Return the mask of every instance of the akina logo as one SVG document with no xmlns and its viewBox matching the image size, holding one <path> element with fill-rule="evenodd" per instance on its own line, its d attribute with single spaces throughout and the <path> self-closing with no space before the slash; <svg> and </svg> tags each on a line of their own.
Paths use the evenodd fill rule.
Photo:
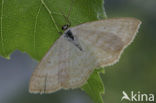
<svg viewBox="0 0 156 103">
<path fill-rule="evenodd" d="M 135 93 L 134 91 L 130 91 L 132 92 L 128 95 L 124 90 L 122 93 L 123 95 L 121 99 L 122 102 L 124 100 L 133 101 L 131 102 L 136 101 L 141 102 L 139 101 L 144 102 L 154 102 L 155 100 L 155 95 L 151 93 L 149 94 L 142 93 L 139 91 Z"/>
</svg>

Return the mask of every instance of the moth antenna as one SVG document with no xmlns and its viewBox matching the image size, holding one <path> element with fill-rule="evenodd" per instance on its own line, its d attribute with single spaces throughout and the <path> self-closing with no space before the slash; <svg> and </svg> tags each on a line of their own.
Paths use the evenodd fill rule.
<svg viewBox="0 0 156 103">
<path fill-rule="evenodd" d="M 66 15 L 60 10 L 61 13 L 69 25 L 71 25 L 71 23 Z"/>
<path fill-rule="evenodd" d="M 69 26 L 71 26 L 71 23 L 69 19 L 71 11 L 72 11 L 74 0 L 71 0 L 71 5 L 68 11 L 67 17 L 60 9 L 61 14 L 64 16 L 64 17 L 67 22 L 68 22 Z"/>
<path fill-rule="evenodd" d="M 75 0 L 72 0 L 71 5 L 68 12 L 67 18 L 71 17 L 70 16 L 70 12 L 71 13 L 74 1 Z"/>
</svg>

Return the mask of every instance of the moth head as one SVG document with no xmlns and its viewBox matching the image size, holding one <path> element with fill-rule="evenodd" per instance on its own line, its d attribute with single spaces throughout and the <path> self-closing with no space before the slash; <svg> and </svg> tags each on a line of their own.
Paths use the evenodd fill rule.
<svg viewBox="0 0 156 103">
<path fill-rule="evenodd" d="M 62 30 L 64 31 L 66 30 L 71 26 L 69 24 L 66 24 L 62 26 Z"/>
</svg>

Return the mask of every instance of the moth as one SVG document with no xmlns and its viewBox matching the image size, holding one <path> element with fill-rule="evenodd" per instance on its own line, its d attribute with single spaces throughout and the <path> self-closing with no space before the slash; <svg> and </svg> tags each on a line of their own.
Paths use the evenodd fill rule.
<svg viewBox="0 0 156 103">
<path fill-rule="evenodd" d="M 135 37 L 141 23 L 141 21 L 135 18 L 113 18 L 109 19 L 101 20 L 90 22 L 85 23 L 72 27 L 68 28 L 68 24 L 63 27 L 64 32 L 60 37 L 53 45 L 38 65 L 32 75 L 30 82 L 29 91 L 32 93 L 52 93 L 58 90 L 63 89 L 76 88 L 80 87 L 85 84 L 85 83 L 88 79 L 90 75 L 94 70 L 94 69 L 111 65 L 115 63 L 119 60 L 121 54 L 126 47 L 132 42 Z"/>
</svg>

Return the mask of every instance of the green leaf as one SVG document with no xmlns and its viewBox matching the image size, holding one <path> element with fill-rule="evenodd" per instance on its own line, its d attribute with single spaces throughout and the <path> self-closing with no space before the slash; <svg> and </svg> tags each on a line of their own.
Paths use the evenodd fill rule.
<svg viewBox="0 0 156 103">
<path fill-rule="evenodd" d="M 59 31 L 60 32 L 62 26 L 68 23 L 68 22 L 64 17 L 63 15 L 69 16 L 67 15 L 70 14 L 69 18 L 68 18 L 71 23 L 71 26 L 75 26 L 82 23 L 106 18 L 106 13 L 105 15 L 103 4 L 104 0 L 43 0 L 0 0 L 0 55 L 4 57 L 8 57 L 9 59 L 9 56 L 13 51 L 18 50 L 28 53 L 31 57 L 37 60 L 41 60 L 41 59 L 52 45 L 58 38 L 60 36 L 58 32 Z M 98 95 L 104 91 L 102 82 L 97 71 L 95 71 L 92 75 L 88 81 L 88 82 L 83 88 L 92 98 L 96 103 L 102 103 L 102 101 L 98 98 L 102 98 Z M 96 84 L 100 84 L 98 85 L 100 88 L 96 87 L 95 83 Z M 89 88 L 94 90 L 92 91 L 94 92 L 90 92 Z M 72 8 L 71 10 L 69 9 Z"/>
<path fill-rule="evenodd" d="M 104 86 L 99 73 L 100 73 L 99 71 L 95 70 L 88 80 L 86 84 L 82 87 L 82 91 L 83 90 L 92 98 L 95 103 L 103 103 L 102 93 L 103 95 L 104 93 Z M 101 72 L 104 73 L 103 69 L 101 69 L 102 71 Z"/>
<path fill-rule="evenodd" d="M 86 22 L 96 20 L 98 19 L 97 16 L 100 18 L 104 18 L 105 16 L 102 5 L 103 0 L 74 0 L 73 4 L 71 0 L 44 0 L 47 7 L 48 7 L 52 14 L 50 14 L 54 17 L 54 21 L 52 21 L 51 17 L 44 5 L 41 2 L 41 0 L 0 0 L 0 18 L 1 16 L 0 23 L 0 54 L 1 56 L 8 57 L 13 51 L 17 49 L 23 52 L 27 53 L 34 58 L 38 60 L 40 60 L 45 54 L 58 37 L 60 36 L 55 27 L 54 22 L 55 21 L 59 29 L 61 29 L 61 26 L 68 23 L 67 22 L 62 14 L 63 13 L 68 16 L 69 9 L 72 5 L 72 10 L 71 10 L 69 19 L 73 26 Z"/>
</svg>

